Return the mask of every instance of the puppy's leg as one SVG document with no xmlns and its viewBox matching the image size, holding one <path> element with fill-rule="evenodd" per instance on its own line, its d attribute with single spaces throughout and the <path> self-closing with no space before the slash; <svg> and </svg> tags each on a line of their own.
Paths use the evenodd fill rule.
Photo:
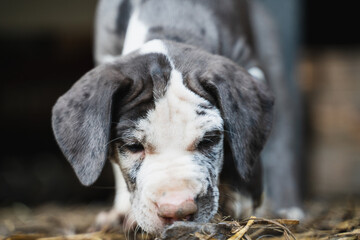
<svg viewBox="0 0 360 240">
<path fill-rule="evenodd" d="M 244 194 L 239 191 L 234 189 L 230 189 L 229 187 L 221 187 L 220 200 L 220 204 L 221 204 L 220 208 L 225 217 L 230 216 L 235 219 L 241 219 L 249 217 L 253 215 L 254 213 L 254 205 L 253 201 L 251 197 Z"/>
<path fill-rule="evenodd" d="M 96 223 L 97 228 L 110 227 L 115 227 L 121 224 L 126 228 L 124 229 L 129 229 L 133 228 L 136 224 L 133 216 L 131 212 L 130 194 L 128 190 L 122 173 L 118 164 L 112 162 L 112 166 L 115 178 L 116 192 L 113 208 L 107 212 L 102 212 L 97 216 Z"/>
<path fill-rule="evenodd" d="M 119 213 L 126 214 L 130 212 L 131 207 L 130 198 L 130 194 L 128 190 L 126 185 L 125 180 L 120 169 L 119 165 L 115 163 L 112 163 L 115 178 L 116 184 L 116 193 L 114 203 L 114 209 L 116 209 Z"/>
<path fill-rule="evenodd" d="M 299 146 L 301 145 L 300 138 L 301 129 L 300 128 L 301 122 L 299 100 L 299 92 L 292 74 L 285 74 L 285 62 L 282 56 L 294 56 L 294 53 L 281 54 L 282 49 L 278 37 L 278 29 L 273 19 L 262 5 L 258 3 L 260 1 L 252 1 L 252 20 L 256 45 L 261 60 L 267 73 L 267 77 L 276 97 L 273 130 L 262 153 L 264 176 L 265 195 L 264 202 L 259 212 L 261 215 L 299 219 L 304 218 L 304 213 L 301 207 L 299 170 L 300 168 L 301 152 Z M 295 61 L 291 59 L 286 60 L 287 66 Z M 288 42 L 289 46 L 293 46 L 294 43 Z M 288 47 L 287 49 L 293 49 L 293 47 Z M 287 40 L 291 41 L 291 37 Z"/>
</svg>

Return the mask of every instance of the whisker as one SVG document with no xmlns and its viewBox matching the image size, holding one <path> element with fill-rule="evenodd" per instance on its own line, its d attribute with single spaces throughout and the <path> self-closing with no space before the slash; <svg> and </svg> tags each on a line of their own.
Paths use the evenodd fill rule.
<svg viewBox="0 0 360 240">
<path fill-rule="evenodd" d="M 124 217 L 123 226 L 125 239 L 128 240 L 130 237 L 130 231 L 128 227 L 127 228 L 128 224 L 127 224 L 129 220 L 129 215 L 127 212 Z"/>
<path fill-rule="evenodd" d="M 125 237 L 127 240 L 130 240 L 130 229 L 126 228 L 126 232 Z"/>
<path fill-rule="evenodd" d="M 125 240 L 129 240 L 127 236 L 127 231 L 128 231 L 125 227 L 124 229 L 124 234 Z"/>
<path fill-rule="evenodd" d="M 130 213 L 128 213 L 128 215 L 126 225 L 130 227 L 128 229 L 129 231 L 128 232 L 130 238 L 130 231 L 132 230 L 132 226 L 135 224 L 136 220 L 131 218 L 130 215 Z M 139 227 L 137 224 L 134 231 L 134 236 L 135 238 Z M 131 221 L 131 222 L 129 225 L 128 222 L 130 219 Z"/>
<path fill-rule="evenodd" d="M 111 143 L 118 140 L 122 139 L 122 137 L 118 137 L 116 138 L 115 138 L 106 143 L 105 146 L 107 146 Z"/>
<path fill-rule="evenodd" d="M 134 232 L 133 236 L 135 240 L 136 238 L 137 240 L 137 233 L 139 229 L 139 226 L 136 226 Z"/>
<path fill-rule="evenodd" d="M 228 130 L 224 130 L 226 129 L 222 130 L 219 130 L 224 133 L 228 133 L 229 135 L 241 137 L 240 136 L 239 134 L 235 134 L 235 133 Z"/>
</svg>

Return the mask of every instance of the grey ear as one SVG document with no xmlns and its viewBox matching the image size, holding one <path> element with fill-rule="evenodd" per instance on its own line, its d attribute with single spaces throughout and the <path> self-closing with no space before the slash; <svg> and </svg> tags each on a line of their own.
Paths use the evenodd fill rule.
<svg viewBox="0 0 360 240">
<path fill-rule="evenodd" d="M 52 116 L 52 125 L 55 137 L 63 153 L 71 164 L 82 184 L 89 185 L 96 181 L 101 172 L 107 157 L 108 143 L 110 135 L 112 100 L 114 93 L 118 91 L 125 91 L 133 85 L 133 80 L 124 77 L 121 72 L 114 67 L 109 65 L 102 65 L 92 70 L 86 74 L 77 82 L 72 87 L 69 91 L 59 98 L 53 109 Z"/>
<path fill-rule="evenodd" d="M 205 77 L 201 80 L 203 86 L 215 99 L 224 119 L 225 135 L 231 149 L 233 158 L 238 172 L 243 179 L 248 181 L 251 176 L 253 168 L 258 160 L 261 151 L 266 141 L 272 126 L 272 116 L 273 98 L 266 86 L 256 80 L 243 69 L 229 61 L 219 63 L 218 61 L 211 68 L 211 74 L 207 73 Z"/>
</svg>

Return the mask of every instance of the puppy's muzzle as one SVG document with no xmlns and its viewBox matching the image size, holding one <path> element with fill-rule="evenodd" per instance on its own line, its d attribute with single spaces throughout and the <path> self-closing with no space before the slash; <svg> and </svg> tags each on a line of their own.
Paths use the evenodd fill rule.
<svg viewBox="0 0 360 240">
<path fill-rule="evenodd" d="M 197 211 L 197 206 L 193 198 L 188 196 L 182 192 L 169 192 L 171 193 L 166 193 L 156 202 L 157 210 L 157 214 L 164 224 L 170 224 L 176 221 L 188 220 L 192 220 L 194 215 Z"/>
</svg>

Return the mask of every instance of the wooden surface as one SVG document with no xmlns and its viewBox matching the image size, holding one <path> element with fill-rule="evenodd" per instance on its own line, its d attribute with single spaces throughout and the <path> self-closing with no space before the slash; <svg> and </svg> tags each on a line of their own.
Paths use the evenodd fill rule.
<svg viewBox="0 0 360 240">
<path fill-rule="evenodd" d="M 317 196 L 343 194 L 360 194 L 360 49 L 351 49 L 333 50 L 324 50 L 310 51 L 305 54 L 302 59 L 299 70 L 300 76 L 300 84 L 304 93 L 304 99 L 310 130 L 310 135 L 307 140 L 308 145 L 307 166 L 308 173 L 307 180 L 309 183 L 309 190 Z"/>
</svg>

